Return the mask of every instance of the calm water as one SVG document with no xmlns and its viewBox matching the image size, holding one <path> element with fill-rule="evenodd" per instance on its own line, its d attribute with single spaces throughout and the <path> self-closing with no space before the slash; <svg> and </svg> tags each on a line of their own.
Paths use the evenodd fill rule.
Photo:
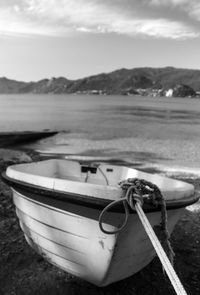
<svg viewBox="0 0 200 295">
<path fill-rule="evenodd" d="M 183 131 L 183 136 L 193 136 L 200 135 L 200 129 L 198 128 L 200 123 L 200 100 L 194 99 L 157 98 L 133 96 L 103 96 L 69 95 L 0 95 L 0 131 L 21 130 L 40 130 L 45 128 L 63 130 L 70 130 L 78 132 L 86 132 L 90 136 L 108 138 L 115 136 L 117 137 L 126 136 L 151 136 L 165 137 L 164 131 L 171 130 L 173 135 L 180 136 L 179 132 L 182 125 L 187 125 L 187 129 Z"/>
<path fill-rule="evenodd" d="M 200 100 L 196 99 L 164 98 L 159 98 L 132 96 L 104 96 L 70 95 L 32 95 L 0 95 L 0 131 L 53 129 L 69 131 L 74 134 L 83 134 L 84 138 L 102 140 L 130 137 L 134 138 L 161 139 L 175 139 L 194 140 L 200 137 Z"/>
</svg>

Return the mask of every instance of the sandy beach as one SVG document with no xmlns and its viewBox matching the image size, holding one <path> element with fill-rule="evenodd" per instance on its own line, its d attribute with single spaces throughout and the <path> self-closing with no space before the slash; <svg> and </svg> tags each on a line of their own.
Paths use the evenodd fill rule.
<svg viewBox="0 0 200 295">
<path fill-rule="evenodd" d="M 67 294 L 71 295 L 80 294 L 132 294 L 130 295 L 149 294 L 175 294 L 170 284 L 167 277 L 163 274 L 162 267 L 157 257 L 146 267 L 138 273 L 127 279 L 104 288 L 99 288 L 70 275 L 60 270 L 46 262 L 42 257 L 37 254 L 29 247 L 24 238 L 19 226 L 12 202 L 11 191 L 1 180 L 0 185 L 0 212 L 1 216 L 0 229 L 1 235 L 0 248 L 1 252 L 0 259 L 0 294 L 10 295 L 15 294 L 31 294 Z M 171 238 L 172 244 L 175 254 L 175 268 L 185 288 L 190 295 L 197 295 L 200 291 L 200 284 L 199 280 L 200 272 L 200 225 L 199 204 L 186 208 L 182 217 L 176 226 Z M 11 164 L 38 160 L 39 156 L 18 151 L 0 149 L 0 171 L 5 170 L 7 166 Z M 200 189 L 200 180 L 198 177 L 186 178 L 186 174 L 184 180 L 194 184 L 196 189 Z"/>
</svg>

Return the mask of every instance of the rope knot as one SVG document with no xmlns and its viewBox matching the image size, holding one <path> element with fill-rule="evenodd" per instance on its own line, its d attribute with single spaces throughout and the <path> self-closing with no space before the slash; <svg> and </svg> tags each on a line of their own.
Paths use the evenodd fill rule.
<svg viewBox="0 0 200 295">
<path fill-rule="evenodd" d="M 156 207 L 161 204 L 160 199 L 161 194 L 158 188 L 151 183 L 146 181 L 146 180 L 134 178 L 127 178 L 129 179 L 120 182 L 119 184 L 124 192 L 125 192 L 125 197 L 132 210 L 134 210 L 133 202 L 135 204 L 136 201 L 140 203 L 141 206 L 143 206 L 144 202 L 152 205 Z"/>
<path fill-rule="evenodd" d="M 135 186 L 130 183 L 128 189 L 127 187 L 126 193 L 124 198 L 128 204 L 131 208 L 133 210 L 135 210 L 135 205 L 137 201 L 141 206 L 143 206 L 144 200 L 142 195 L 135 187 Z"/>
<path fill-rule="evenodd" d="M 114 234 L 120 231 L 126 226 L 130 212 L 129 213 L 129 208 L 135 211 L 135 206 L 137 202 L 142 208 L 144 203 L 153 206 L 157 208 L 159 206 L 161 209 L 161 222 L 157 227 L 156 225 L 157 232 L 163 245 L 165 245 L 166 251 L 171 259 L 169 260 L 173 261 L 174 254 L 169 241 L 169 233 L 167 227 L 167 213 L 165 200 L 158 187 L 154 184 L 150 182 L 143 179 L 133 178 L 129 178 L 122 181 L 119 184 L 123 192 L 121 199 L 114 201 L 104 208 L 101 213 L 99 217 L 99 224 L 100 228 L 104 233 L 109 234 Z M 102 224 L 103 216 L 109 209 L 119 203 L 122 203 L 124 208 L 125 214 L 125 219 L 121 227 L 116 229 L 115 231 L 108 231 L 104 229 Z"/>
</svg>

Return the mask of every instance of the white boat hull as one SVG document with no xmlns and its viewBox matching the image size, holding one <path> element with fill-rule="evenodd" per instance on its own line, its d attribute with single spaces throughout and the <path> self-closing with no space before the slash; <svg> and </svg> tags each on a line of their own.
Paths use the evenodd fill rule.
<svg viewBox="0 0 200 295">
<path fill-rule="evenodd" d="M 92 283 L 99 286 L 104 286 L 123 279 L 130 276 L 145 267 L 155 256 L 155 252 L 136 214 L 131 214 L 126 228 L 119 233 L 114 235 L 107 235 L 100 231 L 98 219 L 100 212 L 98 209 L 89 208 L 74 204 L 67 204 L 67 211 L 58 209 L 52 206 L 42 204 L 27 197 L 13 190 L 13 197 L 22 230 L 29 245 L 51 263 L 66 271 Z M 109 212 L 103 225 L 108 231 L 112 231 L 118 227 L 123 221 L 124 217 L 124 213 L 115 213 Z M 182 209 L 172 210 L 168 212 L 168 223 L 170 234 L 180 216 Z M 148 213 L 147 216 L 152 226 L 160 224 L 160 212 L 154 213 Z"/>
<path fill-rule="evenodd" d="M 8 167 L 3 176 L 4 180 L 12 187 L 13 197 L 22 230 L 28 243 L 49 262 L 70 273 L 99 286 L 104 286 L 128 277 L 142 269 L 154 258 L 155 252 L 135 211 L 130 213 L 126 227 L 118 233 L 110 235 L 102 232 L 99 226 L 99 217 L 102 210 L 114 201 L 119 201 L 125 193 L 118 184 L 120 181 L 130 178 L 146 179 L 159 187 L 165 199 L 168 212 L 168 228 L 171 233 L 182 212 L 182 208 L 199 200 L 194 194 L 194 187 L 189 184 L 156 175 L 146 173 L 130 168 L 102 164 L 98 166 L 84 165 L 71 161 L 56 159 L 27 164 L 21 164 Z M 116 207 L 104 215 L 103 228 L 109 232 L 113 232 L 123 224 L 125 216 L 122 206 Z M 152 226 L 159 225 L 161 220 L 160 208 L 143 204 L 143 208 Z"/>
</svg>

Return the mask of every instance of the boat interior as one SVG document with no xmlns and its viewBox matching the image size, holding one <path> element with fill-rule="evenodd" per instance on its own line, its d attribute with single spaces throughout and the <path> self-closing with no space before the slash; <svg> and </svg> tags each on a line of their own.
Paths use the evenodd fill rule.
<svg viewBox="0 0 200 295">
<path fill-rule="evenodd" d="M 131 168 L 106 164 L 80 164 L 79 162 L 61 159 L 53 159 L 27 164 L 16 165 L 9 167 L 13 170 L 6 174 L 9 175 L 17 180 L 18 174 L 23 173 L 26 177 L 30 177 L 30 181 L 33 175 L 39 178 L 41 177 L 49 179 L 59 179 L 76 182 L 83 183 L 94 184 L 106 186 L 118 186 L 119 182 L 128 178 L 137 178 L 144 179 L 153 183 L 157 185 L 163 192 L 168 191 L 177 191 L 181 194 L 192 194 L 194 189 L 193 186 L 184 182 L 160 176 L 157 174 L 151 174 L 147 173 Z"/>
</svg>

